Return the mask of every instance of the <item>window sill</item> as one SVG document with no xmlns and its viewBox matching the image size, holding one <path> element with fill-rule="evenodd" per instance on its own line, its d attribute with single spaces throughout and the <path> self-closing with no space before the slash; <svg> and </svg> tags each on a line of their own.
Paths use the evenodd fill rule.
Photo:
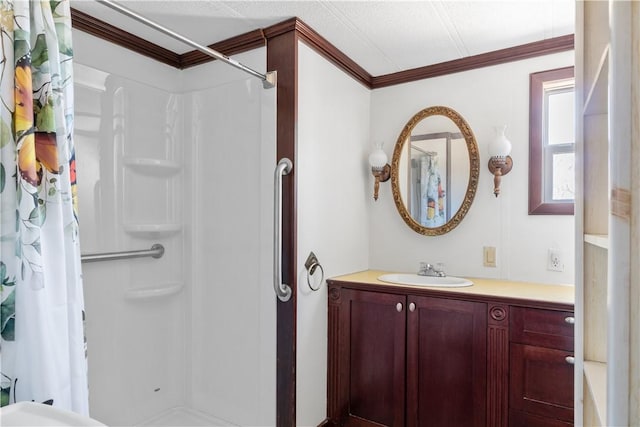
<svg viewBox="0 0 640 427">
<path fill-rule="evenodd" d="M 574 203 L 543 203 L 538 200 L 530 200 L 529 205 L 529 215 L 574 215 Z"/>
</svg>

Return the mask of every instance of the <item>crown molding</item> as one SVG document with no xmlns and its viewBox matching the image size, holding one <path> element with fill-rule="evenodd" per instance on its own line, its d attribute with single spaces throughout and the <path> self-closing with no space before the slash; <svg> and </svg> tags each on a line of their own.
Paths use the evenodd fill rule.
<svg viewBox="0 0 640 427">
<path fill-rule="evenodd" d="M 490 66 L 566 51 L 574 49 L 574 34 L 567 35 L 526 44 L 422 67 L 379 76 L 373 76 L 300 19 L 292 18 L 277 24 L 239 35 L 208 46 L 227 56 L 265 46 L 268 40 L 289 32 L 294 32 L 298 40 L 302 41 L 353 78 L 370 89 L 375 89 Z M 215 60 L 201 52 L 195 50 L 180 55 L 125 31 L 105 22 L 72 8 L 73 27 L 80 30 L 179 69 L 191 67 Z"/>
<path fill-rule="evenodd" d="M 374 89 L 460 72 L 490 66 L 566 51 L 574 49 L 574 34 L 563 36 L 530 43 L 454 60 L 385 75 L 374 77 L 372 83 Z"/>
<path fill-rule="evenodd" d="M 337 48 L 300 19 L 294 17 L 295 23 L 295 30 L 299 38 L 318 53 L 333 63 L 344 71 L 357 81 L 361 83 L 370 89 L 373 88 L 372 84 L 373 76 L 349 57 Z"/>
<path fill-rule="evenodd" d="M 266 46 L 266 39 L 262 29 L 251 31 L 208 46 L 210 48 L 218 52 L 228 56 L 248 51 L 254 49 Z M 215 59 L 199 51 L 195 50 L 180 55 L 181 67 L 182 69 L 202 64 L 215 60 Z"/>
<path fill-rule="evenodd" d="M 215 59 L 199 51 L 195 50 L 182 54 L 177 53 L 148 41 L 99 19 L 71 7 L 72 27 L 94 36 L 113 43 L 135 52 L 179 69 L 182 69 L 202 64 Z M 256 30 L 207 46 L 227 56 L 265 46 L 266 40 L 262 30 Z"/>
<path fill-rule="evenodd" d="M 172 51 L 155 44 L 103 21 L 71 7 L 72 27 L 79 30 L 94 36 L 113 43 L 130 50 L 158 61 L 180 69 L 180 55 Z"/>
</svg>

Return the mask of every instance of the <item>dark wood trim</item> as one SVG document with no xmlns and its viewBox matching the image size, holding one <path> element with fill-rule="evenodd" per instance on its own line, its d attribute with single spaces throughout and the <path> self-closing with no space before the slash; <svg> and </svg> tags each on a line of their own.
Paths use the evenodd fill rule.
<svg viewBox="0 0 640 427">
<path fill-rule="evenodd" d="M 294 163 L 292 171 L 283 177 L 282 244 L 282 263 L 283 281 L 291 286 L 293 293 L 291 299 L 285 303 L 277 301 L 277 391 L 276 426 L 281 427 L 296 427 L 296 350 L 297 264 L 297 220 L 296 201 L 297 181 L 296 164 Z M 267 39 L 267 70 L 277 71 L 277 104 L 276 109 L 277 131 L 277 160 L 286 157 L 295 162 L 296 152 L 297 98 L 298 97 L 297 82 L 298 40 L 296 32 L 290 31 Z"/>
<path fill-rule="evenodd" d="M 257 48 L 264 47 L 266 43 L 266 39 L 262 30 L 258 29 L 253 31 L 242 34 L 208 46 L 210 48 L 218 52 L 228 56 L 248 51 Z M 182 54 L 180 57 L 181 67 L 182 69 L 213 61 L 213 58 L 199 51 L 195 50 Z"/>
<path fill-rule="evenodd" d="M 299 39 L 309 46 L 328 60 L 332 62 L 341 69 L 355 79 L 370 89 L 372 88 L 371 84 L 372 76 L 345 54 L 338 49 L 305 23 L 298 18 L 294 17 L 287 20 L 264 29 L 263 30 L 265 37 L 269 39 L 288 32 L 295 31 Z"/>
<path fill-rule="evenodd" d="M 563 36 L 526 44 L 445 62 L 385 75 L 373 77 L 372 84 L 373 89 L 415 81 L 464 71 L 526 59 L 574 49 L 574 34 Z"/>
<path fill-rule="evenodd" d="M 356 80 L 370 89 L 374 89 L 495 65 L 574 49 L 574 34 L 567 35 L 495 51 L 413 69 L 379 76 L 373 76 L 300 19 L 294 17 L 263 29 L 255 30 L 208 46 L 228 56 L 264 46 L 267 40 L 292 31 L 297 32 L 297 37 Z M 215 60 L 198 51 L 191 51 L 181 55 L 149 42 L 98 19 L 72 8 L 73 27 L 136 52 L 181 69 L 198 65 Z"/>
<path fill-rule="evenodd" d="M 349 75 L 369 89 L 373 88 L 372 82 L 373 78 L 368 72 L 349 57 L 329 42 L 318 33 L 302 21 L 298 19 L 296 21 L 296 31 L 298 32 L 300 39 L 317 52 L 340 68 Z"/>
<path fill-rule="evenodd" d="M 179 69 L 187 68 L 216 60 L 199 51 L 195 50 L 182 54 L 178 54 L 161 46 L 157 45 L 112 25 L 71 7 L 72 27 L 135 52 Z M 266 42 L 263 31 L 259 29 L 207 46 L 225 55 L 229 56 L 265 46 Z"/>
<path fill-rule="evenodd" d="M 121 29 L 71 7 L 72 27 L 79 30 L 94 36 L 113 43 L 130 50 L 158 61 L 180 69 L 180 55 Z"/>
<path fill-rule="evenodd" d="M 340 420 L 341 409 L 340 404 L 343 398 L 337 390 L 342 390 L 340 383 L 342 376 L 339 357 L 332 357 L 332 355 L 337 355 L 340 348 L 340 315 L 341 311 L 342 297 L 340 288 L 331 288 L 328 292 L 328 316 L 327 357 L 327 419 L 331 425 L 337 425 L 336 420 Z"/>
<path fill-rule="evenodd" d="M 558 203 L 546 203 L 543 196 L 544 192 L 544 181 L 545 177 L 544 164 L 543 133 L 543 114 L 544 91 L 543 86 L 545 82 L 570 78 L 574 76 L 574 66 L 538 72 L 530 74 L 529 138 L 529 215 L 574 215 L 574 202 Z"/>
<path fill-rule="evenodd" d="M 332 426 L 336 424 L 333 424 L 329 418 L 327 418 L 321 422 L 317 427 L 321 427 Z"/>
<path fill-rule="evenodd" d="M 489 303 L 488 308 L 487 363 L 487 426 L 502 427 L 508 427 L 508 402 L 509 360 L 508 356 L 509 340 L 509 306 L 507 305 Z"/>
<path fill-rule="evenodd" d="M 270 39 L 296 30 L 296 25 L 298 18 L 294 17 L 268 27 L 267 27 L 262 30 L 266 39 Z"/>
</svg>

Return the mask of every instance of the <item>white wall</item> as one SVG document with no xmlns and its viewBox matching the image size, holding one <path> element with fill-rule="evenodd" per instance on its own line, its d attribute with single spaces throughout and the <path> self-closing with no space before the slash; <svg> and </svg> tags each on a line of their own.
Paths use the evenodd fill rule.
<svg viewBox="0 0 640 427">
<path fill-rule="evenodd" d="M 369 244 L 369 210 L 368 199 L 370 191 L 366 161 L 370 145 L 369 130 L 370 91 L 324 59 L 302 42 L 299 47 L 297 158 L 294 163 L 298 181 L 298 241 L 297 372 L 297 426 L 317 426 L 326 416 L 327 292 L 325 283 L 317 293 L 308 288 L 304 263 L 310 251 L 314 252 L 324 269 L 325 278 L 368 268 Z"/>
<path fill-rule="evenodd" d="M 406 123 L 416 113 L 427 106 L 442 105 L 452 108 L 462 115 L 472 128 L 479 146 L 480 158 L 480 177 L 476 197 L 463 222 L 448 234 L 435 237 L 425 237 L 411 230 L 400 217 L 393 200 L 390 182 L 382 184 L 378 202 L 370 201 L 367 210 L 371 216 L 369 268 L 399 271 L 416 271 L 420 261 L 445 262 L 448 275 L 497 278 L 546 283 L 574 283 L 574 216 L 528 216 L 528 139 L 529 73 L 573 65 L 573 51 L 468 71 L 375 90 L 371 97 L 371 140 L 385 143 L 384 148 L 390 159 L 397 138 Z M 493 194 L 493 177 L 488 170 L 487 145 L 493 135 L 493 126 L 507 124 L 506 135 L 512 143 L 513 170 L 502 179 L 500 196 L 496 199 Z M 564 272 L 547 271 L 547 248 L 561 248 L 565 266 Z M 483 267 L 483 246 L 497 247 L 497 268 Z M 367 193 L 371 194 L 374 180 L 370 178 Z"/>
<path fill-rule="evenodd" d="M 370 268 L 398 271 L 415 271 L 420 261 L 444 262 L 450 275 L 488 277 L 547 283 L 571 283 L 574 277 L 573 216 L 528 216 L 528 121 L 529 73 L 573 64 L 573 53 L 563 53 L 371 91 L 367 90 L 301 42 L 299 46 L 299 67 L 298 158 L 296 162 L 298 178 L 298 253 L 297 425 L 317 425 L 326 415 L 326 344 L 327 302 L 326 287 L 315 293 L 308 290 L 304 263 L 310 250 L 317 255 L 328 277 Z M 478 141 L 481 159 L 480 181 L 475 200 L 463 223 L 447 235 L 429 238 L 415 233 L 400 218 L 392 198 L 390 183 L 382 183 L 379 201 L 373 202 L 373 180 L 366 160 L 374 142 L 385 142 L 384 148 L 390 158 L 397 138 L 408 119 L 419 110 L 431 105 L 445 105 L 457 110 L 469 123 Z M 507 135 L 513 143 L 514 170 L 503 179 L 501 196 L 496 199 L 493 194 L 493 177 L 486 168 L 488 140 L 493 136 L 493 125 L 508 124 Z M 546 271 L 547 250 L 551 247 L 562 249 L 566 270 L 562 273 Z M 497 246 L 498 268 L 482 267 L 482 246 Z"/>
</svg>

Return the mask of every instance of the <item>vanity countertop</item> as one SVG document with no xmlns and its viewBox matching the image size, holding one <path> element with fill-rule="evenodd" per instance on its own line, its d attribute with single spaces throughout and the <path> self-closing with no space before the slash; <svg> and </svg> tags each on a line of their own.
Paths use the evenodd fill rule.
<svg viewBox="0 0 640 427">
<path fill-rule="evenodd" d="M 515 300 L 523 300 L 574 305 L 574 285 L 556 285 L 514 281 L 508 280 L 464 277 L 473 282 L 473 286 L 452 288 L 403 285 L 383 282 L 376 279 L 381 275 L 393 272 L 374 270 L 367 270 L 360 272 L 334 277 L 327 280 L 332 283 L 345 282 L 385 287 L 385 289 L 393 289 L 394 287 L 435 291 L 439 293 L 458 294 L 488 298 L 494 297 Z"/>
</svg>

